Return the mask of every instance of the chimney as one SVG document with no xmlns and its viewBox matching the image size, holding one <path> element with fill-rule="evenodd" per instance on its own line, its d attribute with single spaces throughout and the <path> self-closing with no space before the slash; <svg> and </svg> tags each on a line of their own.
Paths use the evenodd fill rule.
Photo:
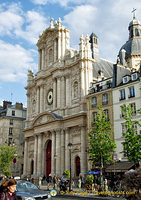
<svg viewBox="0 0 141 200">
<path fill-rule="evenodd" d="M 17 103 L 16 101 L 16 109 L 23 109 L 23 104 L 21 103 Z"/>
<path fill-rule="evenodd" d="M 11 105 L 13 103 L 9 101 L 3 101 L 3 109 L 6 109 L 8 105 Z"/>
</svg>

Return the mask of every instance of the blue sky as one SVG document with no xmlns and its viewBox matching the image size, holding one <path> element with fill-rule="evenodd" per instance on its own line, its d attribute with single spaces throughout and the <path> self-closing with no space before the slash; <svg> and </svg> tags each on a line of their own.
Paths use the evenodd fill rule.
<svg viewBox="0 0 141 200">
<path fill-rule="evenodd" d="M 23 88 L 26 86 L 28 69 L 32 69 L 36 74 L 38 66 L 38 53 L 36 45 L 40 34 L 49 26 L 50 20 L 52 18 L 56 21 L 60 17 L 64 26 L 70 30 L 70 47 L 78 50 L 79 40 L 82 33 L 84 36 L 89 35 L 93 32 L 98 36 L 99 49 L 100 57 L 111 61 L 116 62 L 118 52 L 120 48 L 128 39 L 128 26 L 133 17 L 132 12 L 133 8 L 136 8 L 136 18 L 141 21 L 141 0 L 120 0 L 116 1 L 112 0 L 20 0 L 0 0 L 0 105 L 2 105 L 2 101 L 5 100 L 12 101 L 13 105 L 16 102 L 22 102 L 26 107 L 26 90 Z"/>
</svg>

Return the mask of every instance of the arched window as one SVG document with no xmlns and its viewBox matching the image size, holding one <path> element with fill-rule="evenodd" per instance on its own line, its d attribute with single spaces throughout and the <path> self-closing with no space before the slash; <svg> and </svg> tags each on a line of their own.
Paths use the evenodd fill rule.
<svg viewBox="0 0 141 200">
<path fill-rule="evenodd" d="M 53 62 L 53 50 L 51 48 L 49 51 L 49 63 Z"/>
<path fill-rule="evenodd" d="M 136 27 L 135 32 L 135 36 L 139 36 L 139 31 Z"/>
</svg>

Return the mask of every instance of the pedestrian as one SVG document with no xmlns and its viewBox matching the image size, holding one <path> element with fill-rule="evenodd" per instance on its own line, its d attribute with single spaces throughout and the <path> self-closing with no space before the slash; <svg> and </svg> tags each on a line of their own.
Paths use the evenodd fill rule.
<svg viewBox="0 0 141 200">
<path fill-rule="evenodd" d="M 50 173 L 47 177 L 46 182 L 47 180 L 47 190 L 49 190 L 49 187 L 52 180 L 52 177 Z"/>
<path fill-rule="evenodd" d="M 15 192 L 17 183 L 15 179 L 7 180 L 6 178 L 1 185 L 0 188 L 0 200 L 14 200 L 18 199 L 16 198 L 16 194 Z"/>
<path fill-rule="evenodd" d="M 57 178 L 55 174 L 53 178 L 54 189 L 57 189 Z"/>
<path fill-rule="evenodd" d="M 82 182 L 80 177 L 78 180 L 78 188 L 81 189 L 81 184 Z"/>
</svg>

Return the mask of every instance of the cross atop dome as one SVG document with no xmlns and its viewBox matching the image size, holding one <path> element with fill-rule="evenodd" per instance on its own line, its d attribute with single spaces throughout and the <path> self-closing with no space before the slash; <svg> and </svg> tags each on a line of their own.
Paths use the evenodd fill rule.
<svg viewBox="0 0 141 200">
<path fill-rule="evenodd" d="M 136 19 L 135 14 L 136 9 L 134 7 L 132 11 L 133 15 L 133 19 Z"/>
</svg>

